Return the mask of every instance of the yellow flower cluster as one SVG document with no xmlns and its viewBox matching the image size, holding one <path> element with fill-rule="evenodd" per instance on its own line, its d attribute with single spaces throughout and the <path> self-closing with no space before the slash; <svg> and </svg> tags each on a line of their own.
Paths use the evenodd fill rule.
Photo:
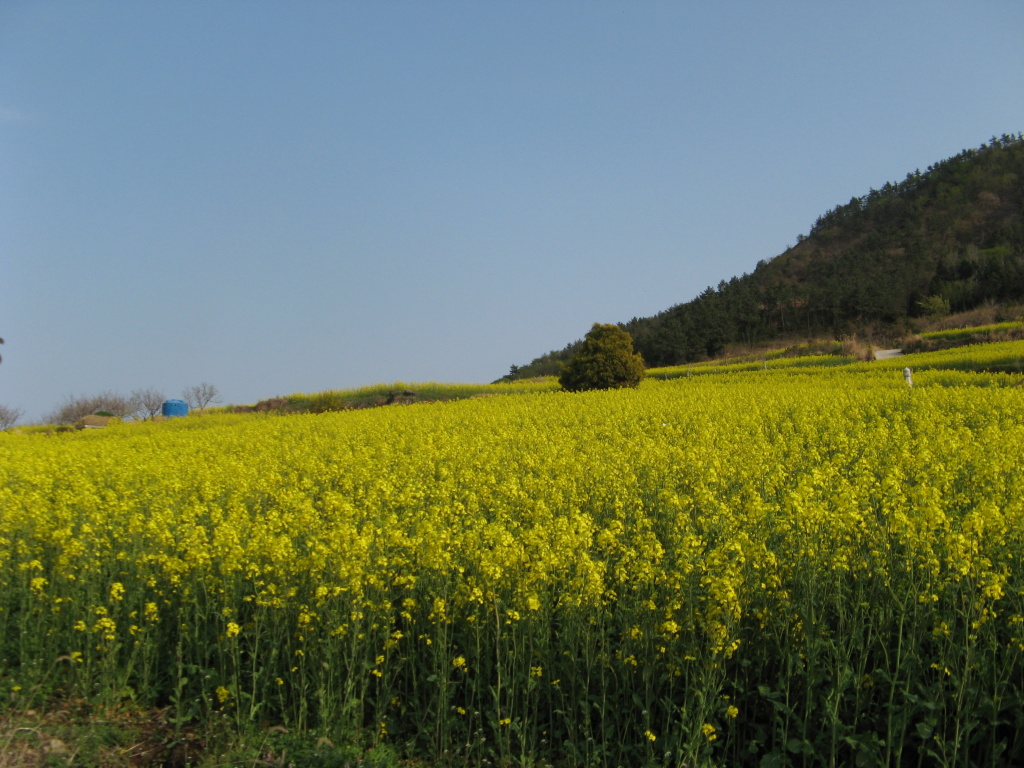
<svg viewBox="0 0 1024 768">
<path fill-rule="evenodd" d="M 300 726 L 342 718 L 356 726 L 385 722 L 394 738 L 419 738 L 438 753 L 482 727 L 508 751 L 537 749 L 557 712 L 562 733 L 585 734 L 597 726 L 594 700 L 610 708 L 601 716 L 644 725 L 622 743 L 701 751 L 725 741 L 759 705 L 726 674 L 744 660 L 766 670 L 811 663 L 820 647 L 892 605 L 927 622 L 928 660 L 954 669 L 955 644 L 990 642 L 1023 650 L 1020 565 L 1024 526 L 1024 401 L 1005 376 L 944 372 L 918 376 L 912 391 L 889 369 L 803 373 L 763 371 L 647 382 L 637 390 L 582 394 L 550 393 L 307 416 L 224 415 L 55 436 L 2 435 L 0 441 L 0 633 L 15 677 L 72 651 L 85 661 L 67 668 L 83 694 L 112 689 L 114 677 L 158 698 L 172 694 L 161 685 L 202 686 L 218 706 L 242 700 Z M 741 706 L 709 704 L 726 689 Z M 852 668 L 849 679 L 868 677 L 873 669 Z M 863 643 L 885 644 L 880 629 Z"/>
</svg>

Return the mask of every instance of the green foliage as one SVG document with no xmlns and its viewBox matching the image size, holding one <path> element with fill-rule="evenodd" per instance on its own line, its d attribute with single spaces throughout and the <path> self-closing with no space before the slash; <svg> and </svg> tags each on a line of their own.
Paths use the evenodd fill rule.
<svg viewBox="0 0 1024 768">
<path fill-rule="evenodd" d="M 550 376 L 556 377 L 560 375 L 565 366 L 575 353 L 582 342 L 577 340 L 560 350 L 553 350 L 532 360 L 528 365 L 522 366 L 515 365 L 511 366 L 509 374 L 503 377 L 503 381 L 523 380 L 537 377 Z"/>
<path fill-rule="evenodd" d="M 313 413 L 319 413 L 343 410 L 348 407 L 341 393 L 334 391 L 323 391 L 325 392 L 315 393 L 309 396 L 308 406 L 308 410 Z"/>
<path fill-rule="evenodd" d="M 946 298 L 940 295 L 931 295 L 922 299 L 917 302 L 918 307 L 923 315 L 933 318 L 938 317 L 943 317 L 950 314 L 950 303 Z"/>
<path fill-rule="evenodd" d="M 278 733 L 267 734 L 251 734 L 249 739 L 240 743 L 227 756 L 233 765 L 246 765 L 255 764 L 300 766 L 308 768 L 395 768 L 403 764 L 391 746 L 382 744 L 364 750 L 355 743 L 356 739 L 350 735 L 340 744 L 334 744 L 331 739 L 304 733 Z M 268 757 L 274 762 L 267 762 Z"/>
<path fill-rule="evenodd" d="M 559 382 L 565 390 L 576 391 L 636 387 L 644 377 L 645 369 L 642 357 L 634 351 L 632 339 L 627 332 L 615 325 L 595 323 L 575 355 L 561 373 Z"/>
</svg>

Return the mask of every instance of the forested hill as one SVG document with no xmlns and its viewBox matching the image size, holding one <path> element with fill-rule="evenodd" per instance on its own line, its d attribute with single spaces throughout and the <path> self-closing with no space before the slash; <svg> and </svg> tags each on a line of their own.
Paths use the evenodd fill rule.
<svg viewBox="0 0 1024 768">
<path fill-rule="evenodd" d="M 800 335 L 901 332 L 907 318 L 947 306 L 953 312 L 968 310 L 986 302 L 1024 302 L 1024 135 L 1005 135 L 907 176 L 903 181 L 882 186 L 822 214 L 796 245 L 771 260 L 759 262 L 753 273 L 723 281 L 688 302 L 670 308 L 652 317 L 636 318 L 620 324 L 633 335 L 635 344 L 648 366 L 674 365 L 717 355 L 731 342 L 757 343 Z M 525 377 L 554 372 L 560 360 L 569 359 L 578 341 L 559 351 L 551 352 L 522 367 L 513 366 L 510 377 Z"/>
</svg>

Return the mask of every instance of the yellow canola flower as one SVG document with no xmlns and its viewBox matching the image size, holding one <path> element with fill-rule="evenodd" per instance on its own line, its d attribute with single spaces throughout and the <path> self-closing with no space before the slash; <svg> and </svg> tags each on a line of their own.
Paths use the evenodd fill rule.
<svg viewBox="0 0 1024 768">
<path fill-rule="evenodd" d="M 891 596 L 926 616 L 925 634 L 945 649 L 972 632 L 978 646 L 1008 648 L 1020 643 L 1022 535 L 1024 528 L 1024 433 L 1019 396 L 1008 376 L 915 370 L 915 389 L 908 393 L 896 368 L 868 367 L 851 372 L 808 371 L 806 361 L 790 368 L 647 382 L 639 390 L 569 396 L 553 392 L 411 407 L 276 418 L 209 414 L 198 421 L 122 427 L 114 432 L 0 439 L 0 616 L 29 616 L 40 628 L 39 653 L 55 659 L 89 631 L 113 644 L 120 624 L 138 645 L 138 666 L 153 665 L 170 630 L 202 643 L 245 635 L 262 658 L 288 658 L 264 673 L 287 700 L 292 686 L 359 677 L 363 685 L 380 685 L 364 673 L 399 681 L 409 668 L 468 689 L 496 663 L 517 698 L 543 674 L 569 692 L 578 683 L 551 627 L 580 638 L 578 648 L 597 649 L 587 663 L 657 680 L 704 674 L 742 660 L 759 628 L 801 646 L 822 630 L 800 612 L 818 586 L 824 596 L 856 593 L 868 605 Z M 88 655 L 80 670 L 114 666 L 117 643 Z M 229 667 L 237 645 L 225 644 L 220 662 Z M 884 594 L 862 594 L 865 585 L 885 585 Z M 710 742 L 718 733 L 707 723 L 701 731 Z"/>
<path fill-rule="evenodd" d="M 116 638 L 117 625 L 112 619 L 106 616 L 101 616 L 95 623 L 92 629 L 93 632 L 102 636 L 105 641 L 114 641 Z"/>
</svg>

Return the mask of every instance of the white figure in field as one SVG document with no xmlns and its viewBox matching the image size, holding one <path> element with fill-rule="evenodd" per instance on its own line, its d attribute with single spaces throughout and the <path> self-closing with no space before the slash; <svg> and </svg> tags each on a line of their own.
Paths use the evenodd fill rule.
<svg viewBox="0 0 1024 768">
<path fill-rule="evenodd" d="M 911 368 L 905 367 L 903 372 L 904 378 L 908 386 L 912 388 L 913 387 L 912 374 Z"/>
</svg>

